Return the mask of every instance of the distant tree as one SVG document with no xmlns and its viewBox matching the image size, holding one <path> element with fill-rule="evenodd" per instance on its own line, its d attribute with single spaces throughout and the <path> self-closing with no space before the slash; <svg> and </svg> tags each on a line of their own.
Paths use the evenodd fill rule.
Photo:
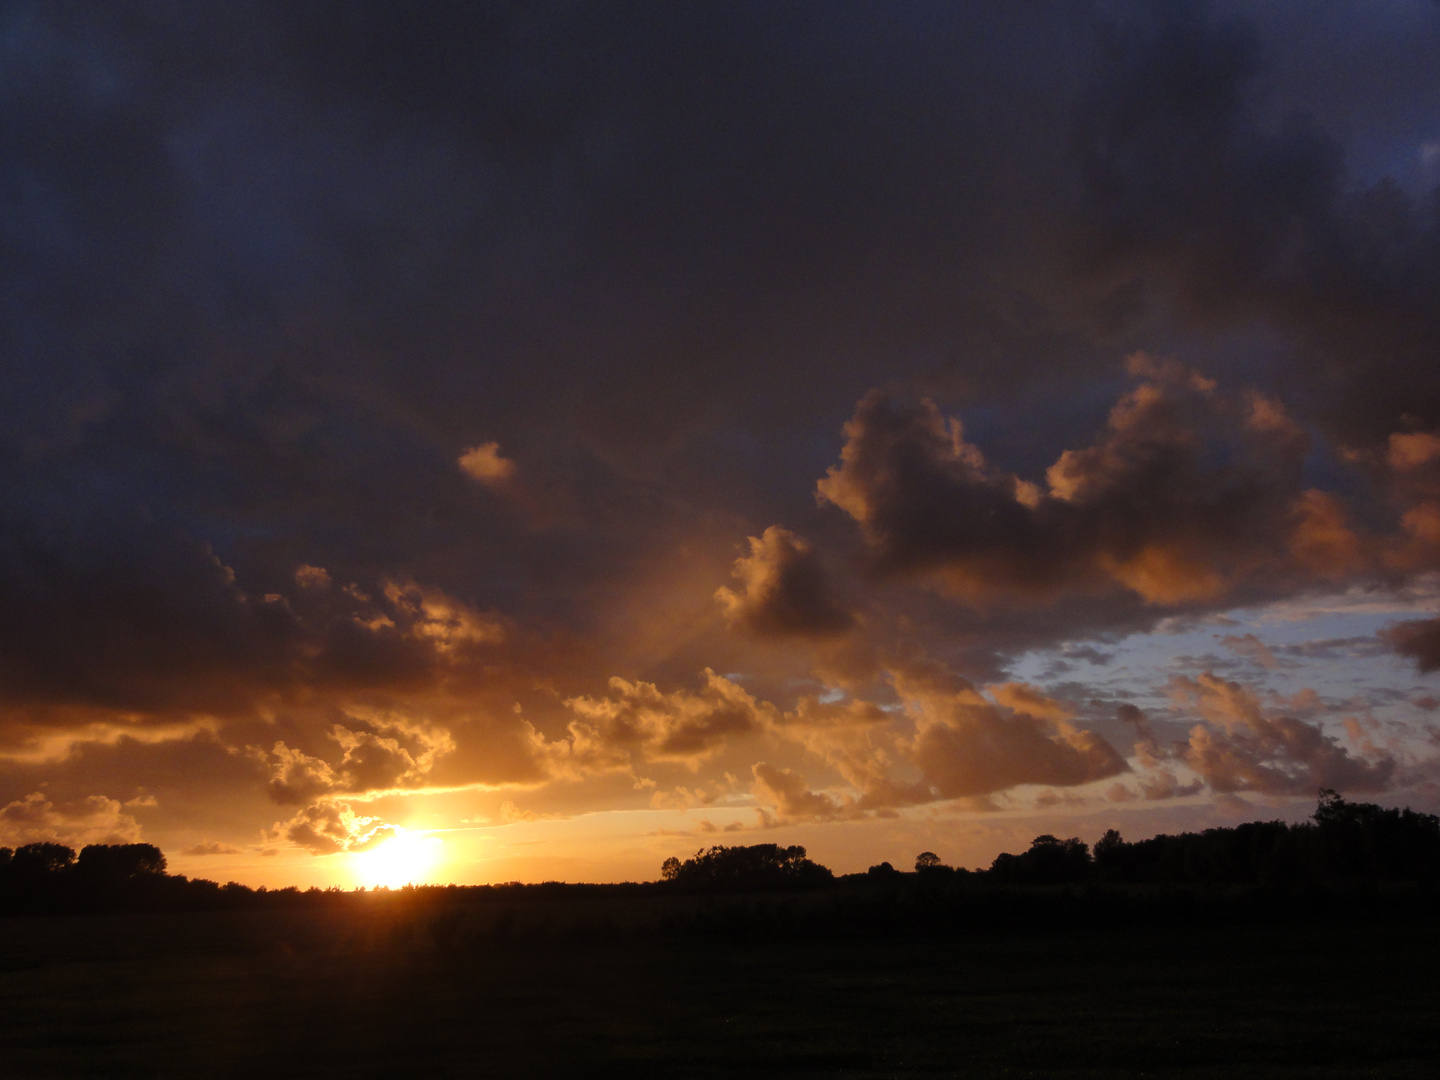
<svg viewBox="0 0 1440 1080">
<path fill-rule="evenodd" d="M 143 875 L 156 875 L 165 873 L 167 861 L 160 849 L 152 844 L 137 843 L 118 845 L 89 845 L 81 850 L 75 869 L 84 876 L 114 880 L 124 880 Z"/>
<path fill-rule="evenodd" d="M 1004 883 L 1034 885 L 1070 883 L 1082 881 L 1090 874 L 1091 862 L 1088 846 L 1076 837 L 1063 840 L 1049 834 L 1044 834 L 1035 838 L 1029 851 L 1019 855 L 1004 853 L 996 857 L 990 869 L 990 875 Z"/>
<path fill-rule="evenodd" d="M 1130 846 L 1126 844 L 1118 830 L 1112 828 L 1106 831 L 1093 847 L 1093 861 L 1096 872 L 1102 879 L 1110 881 L 1126 880 L 1128 850 Z"/>
<path fill-rule="evenodd" d="M 39 842 L 24 845 L 15 850 L 12 860 L 17 870 L 24 872 L 54 873 L 64 869 L 74 863 L 76 855 L 73 849 L 62 844 L 50 842 Z"/>
<path fill-rule="evenodd" d="M 1313 816 L 1318 832 L 1325 875 L 1331 878 L 1397 880 L 1432 882 L 1440 878 L 1440 818 L 1406 809 L 1402 810 L 1385 808 L 1376 804 L 1348 802 L 1333 789 L 1322 789 L 1318 806 Z"/>
<path fill-rule="evenodd" d="M 940 868 L 944 865 L 938 855 L 930 851 L 925 851 L 916 856 L 914 867 L 917 872 L 922 872 L 928 870 Z"/>
<path fill-rule="evenodd" d="M 774 844 L 727 847 L 720 845 L 698 851 L 694 857 L 676 865 L 673 858 L 662 864 L 662 874 L 669 880 L 697 889 L 718 890 L 810 887 L 827 883 L 834 879 L 831 870 L 806 858 L 806 848 L 798 845 L 784 847 Z"/>
<path fill-rule="evenodd" d="M 1093 847 L 1093 856 L 1097 863 L 1104 859 L 1111 857 L 1126 845 L 1118 830 L 1112 828 L 1106 831 Z"/>
<path fill-rule="evenodd" d="M 898 873 L 890 862 L 886 861 L 879 864 L 870 866 L 867 871 L 867 875 L 873 879 L 880 879 L 892 877 Z"/>
</svg>

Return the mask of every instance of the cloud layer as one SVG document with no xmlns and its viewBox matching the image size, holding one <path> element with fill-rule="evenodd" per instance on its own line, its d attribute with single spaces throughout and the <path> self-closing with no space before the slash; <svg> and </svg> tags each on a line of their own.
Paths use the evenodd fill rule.
<svg viewBox="0 0 1440 1080">
<path fill-rule="evenodd" d="M 1440 569 L 1440 73 L 1440 8 L 1426 0 L 1370 4 L 1030 4 L 507 6 L 263 3 L 180 13 L 168 4 L 7 4 L 0 16 L 4 422 L 0 431 L 0 812 L 6 837 L 151 839 L 214 861 L 276 850 L 335 855 L 376 845 L 406 821 L 547 821 L 607 810 L 727 813 L 747 827 L 908 828 L 924 814 L 1210 806 L 1245 796 L 1298 799 L 1317 785 L 1434 801 L 1426 680 L 1440 667 L 1434 576 Z M 1164 643 L 1201 627 L 1213 640 L 1187 660 Z M 1333 619 L 1309 638 L 1282 628 Z"/>
</svg>

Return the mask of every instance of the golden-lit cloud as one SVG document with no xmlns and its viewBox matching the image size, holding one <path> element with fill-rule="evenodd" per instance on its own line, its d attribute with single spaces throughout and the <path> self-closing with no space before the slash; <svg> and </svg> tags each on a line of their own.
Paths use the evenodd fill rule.
<svg viewBox="0 0 1440 1080">
<path fill-rule="evenodd" d="M 780 769 L 761 761 L 753 766 L 754 790 L 757 799 L 765 806 L 773 808 L 773 813 L 766 814 L 766 824 L 771 825 L 799 821 L 819 821 L 830 820 L 855 811 L 853 801 L 848 802 L 823 793 L 810 790 L 802 776 L 789 769 Z"/>
<path fill-rule="evenodd" d="M 119 801 L 102 795 L 93 795 L 67 802 L 55 802 L 43 792 L 37 791 L 0 807 L 0 845 L 13 846 L 36 842 L 58 842 L 78 849 L 87 844 L 117 844 L 138 842 L 142 834 L 141 826 L 132 814 L 125 813 Z"/>
<path fill-rule="evenodd" d="M 491 441 L 480 444 L 465 451 L 458 460 L 459 467 L 468 475 L 483 485 L 493 488 L 502 488 L 515 477 L 517 469 L 515 462 L 502 456 L 498 442 Z"/>
<path fill-rule="evenodd" d="M 650 683 L 611 678 L 607 697 L 580 696 L 565 702 L 575 717 L 569 724 L 569 739 L 555 747 L 558 763 L 581 769 L 625 767 L 644 761 L 668 761 L 694 764 L 721 751 L 730 742 L 759 732 L 775 713 L 773 706 L 758 701 L 737 684 L 707 669 L 699 692 L 679 690 L 666 694 Z"/>
<path fill-rule="evenodd" d="M 191 857 L 199 857 L 241 854 L 242 849 L 226 843 L 215 841 L 206 841 L 181 849 L 179 854 Z"/>
<path fill-rule="evenodd" d="M 1009 708 L 987 701 L 967 685 L 951 681 L 949 685 L 924 674 L 898 674 L 895 685 L 917 725 L 912 758 L 935 796 L 950 798 L 987 795 L 1026 783 L 1068 787 L 1112 777 L 1129 769 L 1123 758 L 1102 736 L 1072 724 L 1053 706 L 1039 710 L 1049 715 L 1037 716 L 1023 708 Z"/>
<path fill-rule="evenodd" d="M 734 575 L 743 584 L 740 591 L 721 586 L 715 595 L 731 627 L 758 636 L 825 637 L 843 633 L 855 623 L 855 614 L 841 603 L 813 544 L 779 526 L 770 526 L 760 538 L 750 537 L 751 554 L 735 562 Z"/>
<path fill-rule="evenodd" d="M 955 596 L 976 603 L 1021 602 L 1118 586 L 1157 606 L 1213 603 L 1267 573 L 1282 577 L 1331 576 L 1362 568 L 1363 551 L 1335 497 L 1302 488 L 1301 469 L 1310 439 L 1275 400 L 1250 393 L 1226 396 L 1213 381 L 1179 365 L 1136 354 L 1128 366 L 1137 384 L 1115 404 L 1097 441 L 1082 449 L 1065 450 L 1047 471 L 1045 489 L 990 465 L 979 447 L 966 441 L 961 425 L 930 402 L 904 403 L 875 391 L 863 398 L 845 430 L 841 461 L 818 483 L 818 495 L 857 520 L 877 569 L 929 575 Z M 1276 553 L 1290 548 L 1296 559 L 1277 562 Z"/>
<path fill-rule="evenodd" d="M 334 724 L 327 736 L 342 752 L 335 763 L 276 742 L 269 753 L 271 773 L 269 792 L 273 800 L 286 806 L 309 802 L 323 795 L 350 794 L 419 786 L 425 782 L 437 759 L 453 751 L 455 743 L 446 729 L 401 723 L 376 721 L 374 731 Z"/>
<path fill-rule="evenodd" d="M 396 833 L 397 826 L 376 817 L 356 813 L 351 804 L 340 800 L 326 798 L 305 807 L 285 822 L 278 822 L 262 836 L 267 843 L 288 842 L 319 856 L 349 851 L 364 851 L 381 843 Z"/>
</svg>

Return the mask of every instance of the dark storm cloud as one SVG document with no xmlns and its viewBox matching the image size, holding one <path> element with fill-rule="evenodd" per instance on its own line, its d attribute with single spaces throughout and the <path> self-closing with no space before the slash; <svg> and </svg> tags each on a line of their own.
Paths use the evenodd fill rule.
<svg viewBox="0 0 1440 1080">
<path fill-rule="evenodd" d="M 891 677 L 919 653 L 992 680 L 1022 651 L 1146 629 L 1168 608 L 1216 606 L 1383 575 L 1392 583 L 1440 565 L 1440 256 L 1421 139 L 1440 140 L 1435 74 L 1406 75 L 1407 113 L 1369 86 L 1440 33 L 1434 5 L 1335 5 L 1318 36 L 1332 53 L 1365 42 L 1349 96 L 1323 87 L 1288 42 L 1309 16 L 1301 6 L 1225 4 L 424 4 L 15 3 L 0 4 L 0 347 L 8 391 L 0 433 L 0 749 L 29 756 L 4 789 L 21 813 L 46 768 L 79 770 L 53 814 L 154 771 L 180 790 L 160 743 L 125 743 L 129 731 L 172 740 L 214 775 L 301 808 L 272 833 L 320 852 L 354 847 L 384 828 L 353 801 L 376 791 L 592 775 L 653 761 L 693 769 L 789 726 L 873 808 L 1027 783 L 1069 785 L 1116 774 L 1118 754 L 1061 718 L 983 699 L 918 706 L 926 729 L 903 748 Z M 807 761 L 778 760 L 751 774 L 784 816 L 844 816 Z M 792 688 L 819 666 L 870 701 L 843 723 L 804 723 Z M 1117 363 L 1137 351 L 1185 356 L 1186 370 L 1155 361 L 1127 388 Z M 1252 733 L 1245 754 L 1301 753 Z M 1383 150 L 1419 163 L 1388 182 Z"/>
<path fill-rule="evenodd" d="M 304 567 L 285 593 L 248 594 L 207 545 L 178 538 L 143 522 L 96 522 L 89 529 L 42 532 L 32 526 L 9 532 L 0 566 L 0 590 L 9 614 L 0 648 L 0 681 L 10 702 L 137 710 L 162 716 L 179 712 L 234 714 L 269 696 L 298 690 L 383 689 L 418 692 L 437 683 L 443 670 L 505 639 L 501 624 L 438 592 L 407 583 L 383 582 L 371 592 L 316 585 L 316 567 Z"/>
<path fill-rule="evenodd" d="M 1085 193 L 1081 203 L 1082 271 L 1094 283 L 1108 282 L 1108 310 L 1136 318 L 1148 294 L 1180 302 L 1198 319 L 1235 325 L 1257 317 L 1298 333 L 1299 343 L 1276 376 L 1307 379 L 1290 393 L 1319 406 L 1342 438 L 1382 440 L 1407 413 L 1429 428 L 1440 422 L 1440 383 L 1431 358 L 1440 330 L 1440 238 L 1430 194 L 1407 191 L 1388 177 L 1352 185 L 1342 145 L 1321 127 L 1315 108 L 1352 109 L 1345 126 L 1354 130 L 1364 91 L 1343 104 L 1326 92 L 1265 124 L 1261 97 L 1268 55 L 1287 53 L 1286 35 L 1307 24 L 1304 10 L 1255 13 L 1273 37 L 1264 40 L 1246 11 L 1221 19 L 1202 4 L 1154 4 L 1122 6 L 1099 32 L 1094 79 L 1077 116 L 1078 160 Z M 1358 5 L 1338 14 L 1328 28 L 1338 36 L 1313 50 L 1333 49 L 1347 32 L 1364 41 L 1379 27 L 1395 35 L 1386 49 L 1424 55 L 1440 43 L 1440 20 L 1412 5 L 1391 4 L 1383 12 Z M 1435 140 L 1440 120 L 1432 105 L 1415 112 L 1422 137 Z M 1353 73 L 1357 89 L 1386 78 L 1386 62 L 1376 58 L 1374 68 Z M 1404 100 L 1374 100 L 1377 116 L 1408 108 Z M 1386 150 L 1418 158 L 1423 145 L 1401 143 Z"/>
<path fill-rule="evenodd" d="M 1174 364 L 1157 364 L 1137 354 L 1129 366 L 1140 382 L 1115 405 L 1100 436 L 1090 446 L 1063 451 L 1045 473 L 1045 487 L 991 466 L 954 419 L 947 420 L 933 403 L 903 404 L 875 391 L 863 398 L 846 428 L 841 460 L 818 485 L 819 494 L 858 521 L 878 570 L 934 575 L 950 593 L 973 602 L 1042 599 L 1067 592 L 1099 592 L 1119 585 L 1151 603 L 1169 605 L 1223 599 L 1262 571 L 1293 576 L 1292 565 L 1307 576 L 1338 576 L 1363 567 L 1360 541 L 1345 526 L 1342 512 L 1322 493 L 1302 490 L 1302 465 L 1309 443 L 1303 430 L 1278 404 L 1260 395 L 1223 395 L 1213 381 Z"/>
</svg>

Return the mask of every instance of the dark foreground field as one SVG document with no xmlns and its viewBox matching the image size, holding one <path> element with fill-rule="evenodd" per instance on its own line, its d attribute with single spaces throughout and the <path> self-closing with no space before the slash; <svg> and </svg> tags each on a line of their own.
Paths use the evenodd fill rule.
<svg viewBox="0 0 1440 1080">
<path fill-rule="evenodd" d="M 1440 1076 L 1440 930 L 1433 921 L 1209 926 L 1199 930 L 1042 928 L 800 940 L 787 933 L 646 935 L 604 918 L 605 929 L 532 931 L 503 910 L 450 912 L 376 900 L 333 909 L 0 919 L 0 1074 L 8 1078 L 110 1076 L 242 1077 L 665 1076 L 1427 1077 Z"/>
</svg>

